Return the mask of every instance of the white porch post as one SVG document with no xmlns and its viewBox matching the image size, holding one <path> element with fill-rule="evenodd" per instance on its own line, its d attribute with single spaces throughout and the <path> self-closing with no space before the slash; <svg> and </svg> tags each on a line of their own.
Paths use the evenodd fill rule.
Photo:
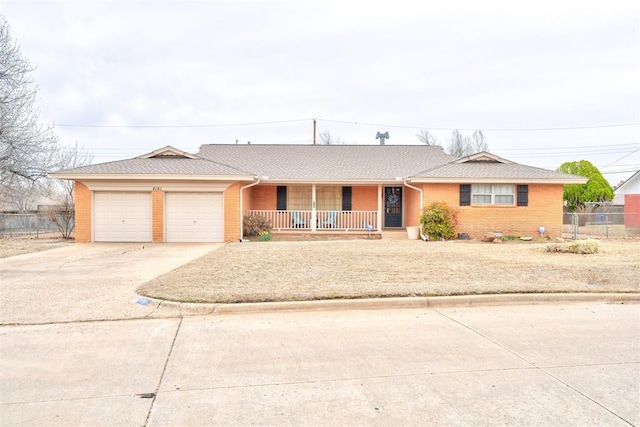
<svg viewBox="0 0 640 427">
<path fill-rule="evenodd" d="M 382 185 L 378 185 L 378 216 L 377 227 L 377 231 L 382 231 L 383 211 L 383 196 L 382 198 L 383 191 L 383 187 Z"/>
<path fill-rule="evenodd" d="M 311 225 L 311 229 L 312 231 L 316 231 L 317 227 L 317 222 L 316 201 L 316 184 L 312 184 L 312 206 Z"/>
</svg>

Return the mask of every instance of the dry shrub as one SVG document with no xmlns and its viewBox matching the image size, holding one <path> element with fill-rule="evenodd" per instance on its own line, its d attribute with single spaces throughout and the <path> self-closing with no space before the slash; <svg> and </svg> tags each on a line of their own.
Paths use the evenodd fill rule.
<svg viewBox="0 0 640 427">
<path fill-rule="evenodd" d="M 545 246 L 545 252 L 558 253 L 588 254 L 594 254 L 599 252 L 599 241 L 592 239 L 587 239 L 585 240 L 581 240 L 568 243 L 558 244 L 551 244 Z"/>
</svg>

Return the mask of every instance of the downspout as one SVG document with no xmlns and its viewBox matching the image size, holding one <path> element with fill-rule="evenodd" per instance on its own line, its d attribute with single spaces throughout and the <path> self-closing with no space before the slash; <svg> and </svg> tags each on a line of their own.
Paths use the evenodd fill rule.
<svg viewBox="0 0 640 427">
<path fill-rule="evenodd" d="M 408 183 L 409 179 L 405 179 L 404 181 L 403 179 L 403 184 L 407 187 L 415 190 L 419 192 L 420 194 L 420 211 L 421 213 L 424 208 L 423 195 L 423 190 Z M 425 241 L 427 240 L 427 235 L 426 237 L 423 233 L 422 227 L 420 225 L 420 236 L 424 242 Z"/>
<path fill-rule="evenodd" d="M 247 188 L 260 184 L 260 180 L 257 176 L 253 178 L 257 180 L 257 181 L 250 184 L 244 186 L 240 188 L 239 203 L 240 207 L 239 212 L 240 219 L 239 217 L 240 231 L 240 242 L 244 242 L 243 235 L 243 191 Z"/>
</svg>

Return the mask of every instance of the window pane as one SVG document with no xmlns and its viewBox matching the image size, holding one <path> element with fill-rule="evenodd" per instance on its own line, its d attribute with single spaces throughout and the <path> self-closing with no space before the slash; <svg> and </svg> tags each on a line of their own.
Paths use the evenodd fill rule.
<svg viewBox="0 0 640 427">
<path fill-rule="evenodd" d="M 335 186 L 318 186 L 316 189 L 316 206 L 317 210 L 341 210 L 342 198 L 341 187 Z"/>
<path fill-rule="evenodd" d="M 514 196 L 512 195 L 496 195 L 495 198 L 495 204 L 507 205 L 511 205 L 513 204 Z"/>
<path fill-rule="evenodd" d="M 474 184 L 473 187 L 473 194 L 491 194 L 491 185 L 479 184 Z"/>
<path fill-rule="evenodd" d="M 311 186 L 291 186 L 287 188 L 288 198 L 288 202 L 287 206 L 289 210 L 311 210 Z"/>
<path fill-rule="evenodd" d="M 513 185 L 495 185 L 494 184 L 493 189 L 494 194 L 499 195 L 513 195 L 514 193 L 514 189 Z"/>
<path fill-rule="evenodd" d="M 474 194 L 473 197 L 473 203 L 476 204 L 491 204 L 491 195 L 480 195 Z"/>
</svg>

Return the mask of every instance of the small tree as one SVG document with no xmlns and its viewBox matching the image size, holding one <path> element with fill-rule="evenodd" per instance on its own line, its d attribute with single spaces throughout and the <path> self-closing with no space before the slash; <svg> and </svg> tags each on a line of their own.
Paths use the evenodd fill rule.
<svg viewBox="0 0 640 427">
<path fill-rule="evenodd" d="M 580 160 L 582 161 L 568 162 L 563 163 L 557 170 L 564 173 L 582 176 L 588 178 L 587 184 L 570 184 L 564 186 L 563 197 L 570 211 L 582 209 L 590 202 L 607 202 L 612 200 L 614 196 L 613 189 L 597 168 L 587 160 Z"/>
<path fill-rule="evenodd" d="M 75 227 L 75 211 L 74 188 L 74 182 L 69 180 L 52 180 L 50 192 L 51 194 L 50 198 L 55 202 L 55 206 L 47 211 L 48 218 L 57 226 L 62 238 L 69 239 Z M 79 147 L 77 143 L 72 147 L 66 148 L 59 150 L 59 155 L 64 169 L 70 169 L 86 165 L 91 163 L 93 156 L 84 149 Z"/>
<path fill-rule="evenodd" d="M 428 235 L 431 240 L 452 239 L 456 237 L 456 228 L 458 223 L 457 218 L 457 212 L 448 206 L 446 202 L 441 201 L 432 203 L 426 208 L 420 218 L 423 234 Z"/>
</svg>

